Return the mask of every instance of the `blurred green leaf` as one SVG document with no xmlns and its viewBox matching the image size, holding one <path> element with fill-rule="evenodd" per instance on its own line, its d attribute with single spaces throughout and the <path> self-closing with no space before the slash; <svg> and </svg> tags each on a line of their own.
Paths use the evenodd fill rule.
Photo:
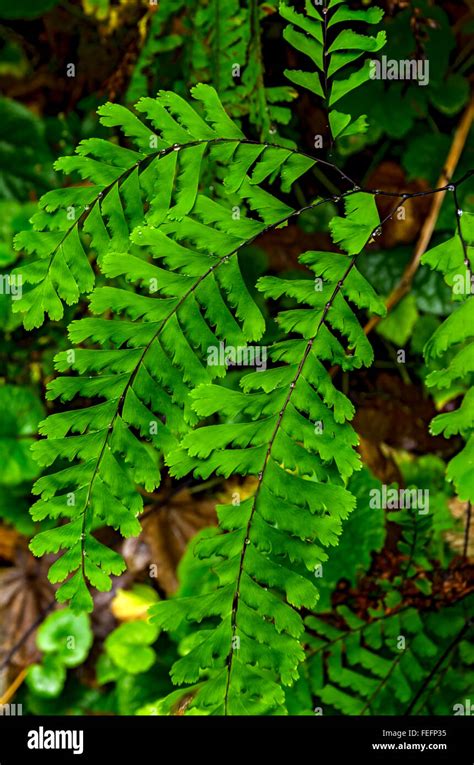
<svg viewBox="0 0 474 765">
<path fill-rule="evenodd" d="M 409 294 L 398 303 L 392 310 L 385 319 L 382 320 L 377 327 L 378 333 L 391 342 L 400 347 L 404 346 L 410 337 L 415 326 L 418 316 L 418 312 L 416 306 L 416 299 L 413 294 Z"/>
<path fill-rule="evenodd" d="M 443 133 L 428 133 L 424 132 L 419 135 L 415 136 L 408 142 L 406 147 L 402 156 L 402 163 L 407 175 L 408 180 L 424 178 L 431 186 L 435 184 L 440 172 L 440 158 L 445 158 L 448 154 L 451 142 L 451 137 Z"/>
<path fill-rule="evenodd" d="M 30 492 L 31 488 L 30 484 L 23 483 L 13 486 L 2 486 L 0 483 L 0 517 L 7 523 L 13 526 L 20 533 L 30 537 L 34 533 L 35 525 L 29 513 L 29 509 L 31 502 Z"/>
<path fill-rule="evenodd" d="M 0 483 L 6 485 L 13 485 L 32 480 L 39 475 L 40 469 L 31 452 L 31 446 L 34 441 L 33 436 L 37 433 L 38 423 L 44 418 L 44 408 L 33 391 L 27 388 L 10 385 L 5 385 L 0 388 L 0 410 L 2 414 L 0 421 L 0 458 L 2 469 L 0 476 Z"/>
<path fill-rule="evenodd" d="M 52 161 L 52 157 L 45 138 L 45 131 L 41 120 L 23 105 L 10 99 L 0 97 L 0 199 L 13 199 L 26 200 L 30 192 L 40 193 L 48 188 L 49 184 L 47 179 Z"/>
<path fill-rule="evenodd" d="M 0 0 L 0 17 L 7 19 L 29 19 L 41 16 L 58 4 L 59 0 L 34 0 L 34 3 L 30 0 L 15 0 L 15 3 L 10 0 Z"/>
<path fill-rule="evenodd" d="M 43 698 L 54 698 L 60 695 L 66 679 L 66 670 L 64 664 L 55 656 L 47 656 L 41 664 L 35 664 L 30 667 L 26 679 L 27 685 L 33 693 Z"/>
<path fill-rule="evenodd" d="M 329 559 L 322 567 L 322 576 L 316 580 L 320 595 L 317 611 L 329 610 L 331 606 L 331 595 L 340 579 L 346 579 L 352 585 L 356 584 L 357 576 L 367 571 L 370 567 L 373 552 L 381 550 L 385 539 L 384 514 L 383 509 L 370 507 L 369 502 L 371 489 L 378 488 L 382 485 L 365 467 L 359 472 L 354 474 L 350 480 L 348 488 L 357 497 L 357 506 L 345 522 L 338 546 L 331 551 Z"/>
<path fill-rule="evenodd" d="M 420 316 L 415 325 L 410 341 L 411 350 L 416 354 L 422 354 L 424 346 L 429 339 L 440 324 L 440 320 L 432 315 Z"/>
<path fill-rule="evenodd" d="M 37 638 L 37 647 L 46 654 L 54 654 L 58 661 L 68 667 L 75 667 L 82 663 L 87 656 L 93 641 L 93 635 L 90 627 L 89 618 L 86 613 L 76 614 L 67 608 L 55 612 L 49 615 L 38 629 Z"/>
<path fill-rule="evenodd" d="M 139 621 L 123 623 L 106 638 L 105 648 L 109 656 L 116 665 L 122 669 L 133 674 L 147 671 L 154 664 L 156 656 L 155 652 L 150 646 L 157 638 L 159 631 L 156 627 L 144 621 Z"/>
<path fill-rule="evenodd" d="M 441 112 L 449 116 L 457 114 L 466 104 L 469 98 L 470 89 L 468 80 L 459 74 L 451 74 L 441 84 L 434 87 L 430 93 L 430 99 L 434 106 Z"/>
</svg>

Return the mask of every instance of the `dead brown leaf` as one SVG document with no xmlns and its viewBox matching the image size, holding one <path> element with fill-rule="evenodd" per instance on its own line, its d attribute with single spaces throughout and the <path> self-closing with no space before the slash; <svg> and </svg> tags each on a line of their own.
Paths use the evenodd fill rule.
<svg viewBox="0 0 474 765">
<path fill-rule="evenodd" d="M 424 220 L 428 213 L 431 203 L 429 197 L 418 197 L 413 199 L 408 199 L 401 209 L 389 220 L 384 224 L 382 232 L 377 241 L 378 246 L 383 249 L 392 248 L 398 245 L 411 243 L 417 238 Z M 428 186 L 426 182 L 422 180 L 407 181 L 403 168 L 393 161 L 384 161 L 370 174 L 366 181 L 366 187 L 373 189 L 382 189 L 389 192 L 414 192 L 427 190 Z M 394 208 L 397 202 L 396 198 L 377 195 L 376 200 L 380 217 L 383 221 Z"/>
<path fill-rule="evenodd" d="M 254 479 L 248 479 L 243 484 L 231 479 L 222 483 L 214 496 L 184 488 L 172 496 L 147 506 L 142 521 L 143 531 L 137 539 L 126 540 L 121 550 L 129 568 L 137 573 L 144 571 L 152 565 L 156 567 L 154 571 L 159 586 L 168 595 L 176 591 L 178 584 L 176 572 L 178 564 L 190 540 L 203 528 L 216 525 L 217 521 L 215 508 L 217 504 L 231 502 L 235 493 L 239 494 L 240 500 L 245 499 L 251 492 L 255 483 Z"/>
<path fill-rule="evenodd" d="M 26 540 L 16 548 L 15 566 L 0 569 L 0 663 L 40 618 L 46 611 L 54 599 L 54 589 L 47 579 L 47 570 L 51 562 L 50 557 L 36 560 L 26 547 Z M 11 658 L 10 667 L 24 668 L 37 659 L 39 655 L 35 641 L 35 631 L 32 631 Z"/>
<path fill-rule="evenodd" d="M 354 383 L 358 386 L 351 394 L 351 399 L 357 408 L 353 426 L 360 435 L 376 444 L 384 443 L 395 448 L 417 453 L 437 453 L 448 456 L 457 449 L 455 438 L 448 442 L 442 436 L 436 437 L 429 435 L 429 423 L 437 412 L 431 399 L 425 397 L 419 385 L 406 384 L 399 375 L 382 372 L 373 378 L 365 377 L 365 385 L 360 379 Z"/>
</svg>

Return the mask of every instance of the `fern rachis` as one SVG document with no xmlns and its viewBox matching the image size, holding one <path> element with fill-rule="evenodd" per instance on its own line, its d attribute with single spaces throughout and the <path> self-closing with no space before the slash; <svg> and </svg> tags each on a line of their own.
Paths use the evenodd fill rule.
<svg viewBox="0 0 474 765">
<path fill-rule="evenodd" d="M 213 471 L 226 476 L 235 473 L 256 475 L 258 480 L 254 495 L 237 509 L 224 505 L 218 515 L 225 534 L 201 542 L 195 553 L 209 558 L 220 582 L 215 594 L 202 596 L 202 605 L 170 600 L 153 609 L 154 618 L 163 628 L 175 628 L 184 617 L 197 619 L 219 613 L 223 622 L 216 630 L 203 630 L 203 642 L 176 664 L 172 675 L 176 682 L 197 681 L 198 666 L 216 670 L 197 695 L 196 706 L 215 713 L 246 714 L 282 709 L 285 695 L 272 676 L 280 664 L 281 683 L 292 684 L 302 657 L 299 641 L 303 624 L 294 608 L 312 607 L 317 599 L 317 590 L 311 579 L 315 567 L 328 557 L 315 542 L 334 545 L 341 523 L 355 504 L 342 483 L 359 465 L 351 447 L 357 441 L 345 420 L 351 416 L 351 406 L 345 397 L 336 391 L 320 359 L 340 362 L 347 368 L 370 362 L 371 350 L 342 295 L 342 290 L 351 301 L 384 312 L 383 304 L 355 269 L 356 253 L 352 259 L 332 253 L 308 253 L 301 259 L 328 282 L 319 294 L 308 280 L 297 282 L 264 277 L 259 284 L 265 295 L 276 298 L 286 292 L 313 307 L 311 312 L 303 309 L 281 313 L 280 323 L 287 332 L 291 325 L 304 339 L 276 343 L 271 352 L 272 359 L 286 365 L 248 375 L 242 379 L 243 393 L 231 393 L 217 387 L 197 389 L 193 395 L 200 416 L 220 411 L 233 421 L 238 411 L 252 419 L 223 426 L 207 426 L 187 435 L 182 442 L 182 450 L 168 459 L 173 473 L 179 476 L 194 468 L 195 476 L 205 478 Z M 346 198 L 350 212 L 363 208 L 367 216 L 365 240 L 370 239 L 379 222 L 372 198 L 362 194 Z M 328 327 L 327 322 L 349 337 L 354 353 L 348 357 Z M 316 436 L 309 417 L 318 411 L 328 433 Z M 347 238 L 348 218 L 333 228 L 334 237 Z M 262 615 L 275 625 L 266 634 L 257 628 Z M 330 446 L 335 434 L 349 444 L 343 449 Z M 264 683 L 257 665 L 268 674 Z M 283 505 L 285 511 L 275 514 L 277 505 Z M 285 601 L 274 596 L 282 590 Z M 232 571 L 232 586 L 226 585 Z M 214 602 L 219 592 L 219 607 Z"/>
</svg>

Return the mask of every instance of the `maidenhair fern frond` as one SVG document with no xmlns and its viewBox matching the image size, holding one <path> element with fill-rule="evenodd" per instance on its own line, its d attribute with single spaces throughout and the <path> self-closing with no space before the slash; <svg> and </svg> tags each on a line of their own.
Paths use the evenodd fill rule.
<svg viewBox="0 0 474 765">
<path fill-rule="evenodd" d="M 118 127 L 136 147 L 132 150 L 101 139 L 93 138 L 80 142 L 76 155 L 58 160 L 55 167 L 69 173 L 75 173 L 90 184 L 47 192 L 40 200 L 40 211 L 33 218 L 34 229 L 17 235 L 16 246 L 37 259 L 19 266 L 16 271 L 28 287 L 14 305 L 14 310 L 25 314 L 25 328 L 40 326 L 46 314 L 55 321 L 63 316 L 63 303 L 73 304 L 94 288 L 95 276 L 91 263 L 91 251 L 97 254 L 100 268 L 108 253 L 124 255 L 130 251 L 130 233 L 145 222 L 157 226 L 166 221 L 181 221 L 199 203 L 201 217 L 212 218 L 213 213 L 199 197 L 203 158 L 227 166 L 227 190 L 237 192 L 254 209 L 273 221 L 278 214 L 283 218 L 289 207 L 278 202 L 257 186 L 272 174 L 281 176 L 282 190 L 288 190 L 295 179 L 315 164 L 316 160 L 294 150 L 247 140 L 241 130 L 227 115 L 214 89 L 206 85 L 198 85 L 193 90 L 194 97 L 205 113 L 205 120 L 185 100 L 172 92 L 161 92 L 156 99 L 142 98 L 135 107 L 147 118 L 147 125 L 130 111 L 116 104 L 106 104 L 99 109 L 101 121 L 106 127 Z M 251 170 L 250 178 L 246 181 L 246 173 Z"/>
<path fill-rule="evenodd" d="M 435 435 L 443 433 L 446 439 L 458 434 L 465 440 L 465 446 L 448 464 L 447 477 L 453 484 L 457 494 L 461 500 L 474 503 L 474 300 L 472 292 L 474 288 L 474 215 L 457 209 L 458 222 L 456 233 L 452 238 L 428 251 L 422 258 L 422 262 L 441 272 L 446 283 L 451 287 L 453 298 L 459 304 L 452 313 L 434 333 L 426 345 L 424 351 L 426 361 L 437 367 L 427 376 L 426 383 L 429 387 L 445 391 L 455 386 L 465 388 L 465 393 L 459 408 L 437 415 L 431 423 L 431 432 Z"/>
<path fill-rule="evenodd" d="M 333 253 L 307 252 L 300 260 L 313 271 L 316 279 L 287 280 L 264 276 L 258 286 L 267 298 L 293 297 L 298 307 L 280 313 L 278 321 L 288 339 L 276 342 L 269 350 L 273 368 L 243 376 L 239 392 L 216 385 L 198 387 L 193 393 L 195 411 L 202 417 L 223 413 L 227 423 L 200 427 L 184 437 L 178 450 L 167 458 L 172 474 L 179 477 L 193 470 L 196 477 L 206 478 L 212 474 L 257 476 L 255 493 L 238 506 L 228 505 L 217 508 L 221 533 L 200 541 L 196 548 L 197 557 L 207 559 L 218 581 L 214 590 L 199 597 L 169 600 L 152 609 L 153 620 L 164 629 L 175 630 L 186 620 L 206 621 L 189 652 L 175 664 L 171 674 L 175 684 L 194 683 L 187 691 L 196 695 L 189 709 L 215 714 L 259 714 L 284 712 L 284 686 L 293 684 L 304 656 L 301 640 L 305 628 L 298 609 L 314 607 L 318 597 L 314 572 L 327 558 L 324 548 L 336 544 L 343 522 L 356 503 L 343 484 L 360 465 L 354 449 L 358 439 L 348 422 L 353 416 L 353 405 L 334 385 L 323 361 L 350 369 L 372 363 L 372 349 L 351 306 L 384 315 L 385 305 L 355 267 L 355 257 Z M 365 244 L 380 223 L 373 198 L 363 193 L 346 198 L 348 218 L 332 221 L 333 238 L 343 243 L 358 233 L 359 220 L 365 219 Z M 170 711 L 179 691 L 163 702 L 161 709 Z M 365 215 L 353 216 L 355 210 Z"/>
<path fill-rule="evenodd" d="M 400 714 L 400 708 L 415 714 L 450 715 L 456 712 L 456 705 L 463 704 L 474 679 L 472 646 L 466 615 L 470 603 L 460 603 L 439 611 L 420 613 L 413 607 L 394 609 L 392 613 L 379 609 L 372 609 L 368 620 L 360 618 L 347 607 L 340 607 L 335 611 L 338 627 L 315 616 L 307 617 L 306 622 L 309 653 L 302 675 L 306 678 L 316 709 L 325 714 L 341 713 L 345 715 L 385 715 Z M 439 683 L 442 676 L 442 688 Z"/>
<path fill-rule="evenodd" d="M 91 294 L 91 313 L 108 317 L 83 318 L 70 324 L 69 337 L 77 347 L 58 354 L 55 365 L 59 372 L 74 371 L 79 375 L 59 377 L 49 385 L 48 399 L 88 401 L 88 406 L 52 415 L 41 425 L 41 433 L 48 437 L 34 445 L 39 464 L 57 470 L 40 478 L 33 490 L 42 496 L 32 509 L 33 519 L 58 518 L 61 526 L 40 532 L 30 543 L 35 555 L 67 550 L 51 567 L 50 578 L 57 583 L 73 573 L 57 592 L 58 600 L 70 600 L 76 609 L 93 606 L 86 582 L 99 589 L 110 588 L 109 574 L 120 573 L 123 564 L 113 553 L 104 554 L 103 565 L 93 533 L 98 524 L 113 526 L 126 536 L 138 533 L 142 501 L 135 489 L 136 483 L 151 491 L 160 483 L 160 456 L 169 453 L 198 418 L 190 406 L 190 393 L 195 387 L 225 374 L 225 363 L 209 364 L 209 350 L 222 344 L 241 348 L 262 338 L 265 322 L 241 275 L 238 257 L 241 249 L 262 232 L 285 222 L 296 212 L 258 185 L 272 175 L 280 176 L 283 187 L 315 162 L 288 149 L 246 143 L 220 106 L 214 90 L 205 86 L 194 91 L 205 102 L 209 125 L 190 106 L 173 94 L 164 93 L 157 99 L 143 99 L 138 106 L 164 140 L 187 140 L 191 134 L 203 136 L 190 145 L 178 144 L 154 168 L 156 188 L 143 225 L 137 225 L 129 236 L 127 251 L 111 249 L 115 241 L 112 237 L 108 252 L 101 259 L 101 271 L 108 280 L 121 279 L 121 285 L 99 287 Z M 200 164 L 208 148 L 212 160 L 229 162 L 225 187 L 242 199 L 237 214 L 230 202 L 212 200 L 199 191 Z M 216 136 L 216 126 L 228 139 Z"/>
<path fill-rule="evenodd" d="M 383 10 L 377 6 L 365 9 L 351 9 L 345 0 L 326 0 L 322 3 L 315 4 L 310 0 L 305 0 L 305 13 L 300 13 L 284 2 L 280 4 L 280 14 L 289 24 L 283 33 L 287 42 L 311 60 L 311 64 L 317 71 L 304 71 L 296 69 L 290 69 L 285 72 L 290 81 L 309 90 L 325 102 L 328 113 L 331 134 L 334 139 L 365 132 L 368 128 L 365 114 L 353 122 L 350 114 L 343 113 L 334 108 L 343 97 L 368 80 L 371 75 L 371 65 L 367 59 L 360 67 L 353 66 L 364 54 L 377 52 L 385 45 L 386 37 L 385 32 L 381 31 L 374 36 L 360 34 L 347 27 L 348 21 L 372 25 L 379 24 L 383 15 Z"/>
</svg>

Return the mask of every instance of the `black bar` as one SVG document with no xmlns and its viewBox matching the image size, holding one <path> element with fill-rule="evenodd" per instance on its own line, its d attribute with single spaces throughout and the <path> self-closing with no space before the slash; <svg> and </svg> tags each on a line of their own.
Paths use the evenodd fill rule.
<svg viewBox="0 0 474 765">
<path fill-rule="evenodd" d="M 212 763 L 240 753 L 252 758 L 254 746 L 268 755 L 276 751 L 279 763 L 287 759 L 293 764 L 296 758 L 311 757 L 310 764 L 369 762 L 398 763 L 417 762 L 423 764 L 449 763 L 455 765 L 472 765 L 474 761 L 473 730 L 471 717 L 344 717 L 305 716 L 295 717 L 140 717 L 72 716 L 62 717 L 4 716 L 0 718 L 0 765 L 21 765 L 31 763 L 104 763 L 114 765 L 119 763 L 168 762 L 191 755 L 194 759 L 208 759 Z M 48 748 L 50 743 L 71 748 Z"/>
</svg>

